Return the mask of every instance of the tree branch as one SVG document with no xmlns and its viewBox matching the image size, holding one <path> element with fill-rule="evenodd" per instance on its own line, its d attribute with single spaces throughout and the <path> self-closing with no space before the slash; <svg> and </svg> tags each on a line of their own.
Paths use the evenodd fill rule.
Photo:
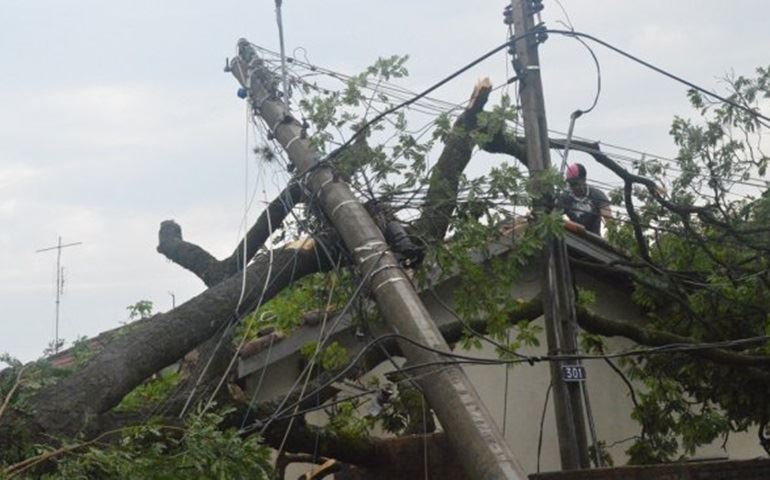
<svg viewBox="0 0 770 480">
<path fill-rule="evenodd" d="M 464 470 L 449 444 L 444 432 L 419 435 L 413 435 L 395 438 L 383 439 L 377 439 L 372 442 L 373 456 L 366 462 L 342 471 L 335 476 L 340 480 L 389 480 L 395 478 L 411 478 L 415 479 L 424 478 L 426 468 L 429 473 L 430 478 L 439 478 L 443 480 L 468 480 Z"/>
<path fill-rule="evenodd" d="M 161 223 L 157 251 L 176 263 L 192 272 L 202 280 L 207 286 L 211 287 L 242 270 L 243 263 L 243 250 L 245 242 L 247 263 L 253 258 L 272 233 L 279 228 L 286 217 L 297 203 L 301 201 L 303 196 L 302 187 L 293 181 L 268 205 L 237 247 L 229 257 L 220 261 L 198 245 L 185 241 L 182 237 L 182 228 L 172 220 L 167 220 Z"/>
<path fill-rule="evenodd" d="M 2 417 L 16 391 L 20 385 L 22 377 L 27 366 L 20 366 L 15 380 L 5 397 L 3 402 L 0 406 L 0 418 Z"/>
<path fill-rule="evenodd" d="M 646 328 L 630 322 L 613 320 L 601 316 L 583 307 L 578 307 L 577 312 L 579 325 L 591 333 L 607 336 L 621 336 L 629 339 L 641 345 L 652 347 L 657 347 L 672 344 L 697 344 L 701 342 L 696 339 L 650 328 Z M 745 354 L 719 348 L 686 352 L 689 355 L 708 360 L 721 365 L 747 367 L 760 367 L 765 368 L 770 367 L 770 356 Z M 761 372 L 765 378 L 770 379 L 770 375 L 765 372 Z"/>
<path fill-rule="evenodd" d="M 429 182 L 428 191 L 423 205 L 421 218 L 416 222 L 415 229 L 427 242 L 438 241 L 442 240 L 448 228 L 452 212 L 456 206 L 458 188 L 460 179 L 465 168 L 470 160 L 475 143 L 471 135 L 477 124 L 478 114 L 482 111 L 491 91 L 492 86 L 487 77 L 478 82 L 474 89 L 469 103 L 465 110 L 456 120 L 445 141 L 444 148 L 432 170 Z"/>
</svg>

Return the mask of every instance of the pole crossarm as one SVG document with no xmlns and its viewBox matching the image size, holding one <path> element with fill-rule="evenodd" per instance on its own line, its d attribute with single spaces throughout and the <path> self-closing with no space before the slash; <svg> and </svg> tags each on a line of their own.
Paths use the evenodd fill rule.
<svg viewBox="0 0 770 480">
<path fill-rule="evenodd" d="M 277 94 L 278 79 L 267 68 L 248 41 L 241 39 L 238 43 L 238 56 L 230 62 L 230 71 L 245 89 L 256 114 L 263 119 L 273 136 L 284 147 L 296 172 L 342 239 L 366 281 L 384 319 L 393 330 L 419 343 L 441 351 L 450 351 L 448 346 L 415 291 L 411 282 L 390 250 L 381 232 L 364 207 L 352 193 L 347 184 L 339 179 L 331 165 L 321 159 L 319 153 L 312 148 L 300 124 L 290 113 Z M 458 366 L 440 367 L 430 375 L 421 376 L 418 383 L 445 430 L 452 446 L 471 479 L 526 479 L 525 472 L 513 455 L 464 371 Z M 404 343 L 400 345 L 410 363 L 419 364 L 440 361 L 441 355 Z"/>
<path fill-rule="evenodd" d="M 57 250 L 73 246 L 80 245 L 84 242 L 73 242 L 73 243 L 58 245 L 51 247 L 36 250 L 36 253 L 44 252 L 46 251 Z"/>
</svg>

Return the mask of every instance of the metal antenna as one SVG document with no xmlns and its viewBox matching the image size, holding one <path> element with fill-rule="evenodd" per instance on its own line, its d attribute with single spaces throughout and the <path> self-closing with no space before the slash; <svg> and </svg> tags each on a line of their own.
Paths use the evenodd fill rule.
<svg viewBox="0 0 770 480">
<path fill-rule="evenodd" d="M 58 353 L 59 347 L 59 328 L 60 306 L 61 296 L 63 293 L 64 280 L 63 271 L 63 267 L 61 267 L 61 249 L 83 244 L 81 242 L 77 242 L 66 244 L 62 244 L 62 239 L 60 235 L 56 246 L 36 250 L 37 253 L 54 250 L 57 250 L 57 255 L 56 270 L 57 274 L 56 281 L 56 296 L 55 303 L 56 307 L 55 312 L 55 335 L 53 347 L 54 349 L 54 354 Z"/>
<path fill-rule="evenodd" d="M 290 93 L 288 84 L 285 49 L 282 16 L 282 0 L 275 0 L 276 12 L 276 17 L 279 35 L 281 62 L 282 82 L 284 98 L 283 99 L 288 109 Z"/>
</svg>

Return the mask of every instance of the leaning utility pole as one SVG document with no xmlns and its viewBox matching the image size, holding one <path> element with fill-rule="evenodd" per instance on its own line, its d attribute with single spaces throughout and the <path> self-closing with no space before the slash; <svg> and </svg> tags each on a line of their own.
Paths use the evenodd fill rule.
<svg viewBox="0 0 770 480">
<path fill-rule="evenodd" d="M 368 282 L 373 296 L 383 317 L 393 330 L 419 344 L 434 350 L 448 352 L 449 348 L 387 244 L 381 232 L 365 209 L 335 172 L 331 164 L 321 159 L 319 153 L 312 148 L 301 126 L 281 100 L 276 87 L 279 83 L 247 40 L 238 41 L 238 56 L 230 62 L 230 70 L 243 87 L 255 111 L 265 122 L 272 136 L 279 141 L 286 151 L 299 179 L 303 182 L 343 240 L 363 278 Z M 417 380 L 430 405 L 436 413 L 455 452 L 471 479 L 526 479 L 526 474 L 513 455 L 464 371 L 458 365 L 446 365 Z M 435 364 L 447 358 L 406 342 L 399 343 L 411 365 Z"/>
<path fill-rule="evenodd" d="M 36 253 L 38 253 L 53 250 L 57 250 L 57 254 L 56 271 L 57 271 L 56 282 L 55 313 L 55 330 L 53 348 L 53 353 L 56 354 L 59 350 L 59 328 L 60 306 L 60 298 L 63 291 L 63 269 L 61 266 L 61 252 L 63 248 L 65 248 L 82 244 L 82 242 L 78 242 L 62 245 L 62 240 L 60 235 L 58 238 L 58 244 L 55 246 L 37 250 Z"/>
<path fill-rule="evenodd" d="M 512 0 L 511 11 L 515 36 L 524 38 L 514 43 L 514 66 L 518 79 L 527 148 L 528 165 L 532 178 L 537 182 L 540 174 L 551 166 L 549 141 L 537 45 L 546 35 L 541 22 L 535 27 L 534 16 L 543 8 L 542 0 Z M 574 300 L 566 247 L 562 239 L 552 239 L 546 244 L 543 255 L 544 270 L 543 279 L 543 296 L 547 343 L 550 354 L 577 354 L 576 338 L 577 326 Z M 559 447 L 562 469 L 570 470 L 590 467 L 589 463 L 580 387 L 579 383 L 565 382 L 562 376 L 562 362 L 550 362 Z M 541 215 L 547 212 L 546 204 L 540 199 L 541 204 L 536 206 L 537 213 Z M 538 185 L 543 198 L 553 198 L 552 192 L 544 191 L 545 186 Z"/>
</svg>

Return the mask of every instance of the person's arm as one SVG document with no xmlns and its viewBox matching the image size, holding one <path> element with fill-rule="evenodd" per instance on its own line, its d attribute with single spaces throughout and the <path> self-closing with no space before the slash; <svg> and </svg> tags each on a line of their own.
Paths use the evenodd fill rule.
<svg viewBox="0 0 770 480">
<path fill-rule="evenodd" d="M 595 197 L 595 201 L 599 211 L 599 213 L 605 225 L 611 224 L 614 220 L 610 207 L 610 203 L 608 198 L 604 192 L 600 190 L 596 189 L 592 189 L 592 193 L 594 193 Z"/>
<path fill-rule="evenodd" d="M 609 202 L 600 205 L 600 214 L 606 226 L 607 225 L 613 222 L 613 218 Z"/>
<path fill-rule="evenodd" d="M 575 213 L 570 210 L 570 196 L 568 192 L 562 191 L 557 195 L 556 200 L 554 207 L 561 210 L 563 214 L 567 216 L 572 221 Z"/>
</svg>

